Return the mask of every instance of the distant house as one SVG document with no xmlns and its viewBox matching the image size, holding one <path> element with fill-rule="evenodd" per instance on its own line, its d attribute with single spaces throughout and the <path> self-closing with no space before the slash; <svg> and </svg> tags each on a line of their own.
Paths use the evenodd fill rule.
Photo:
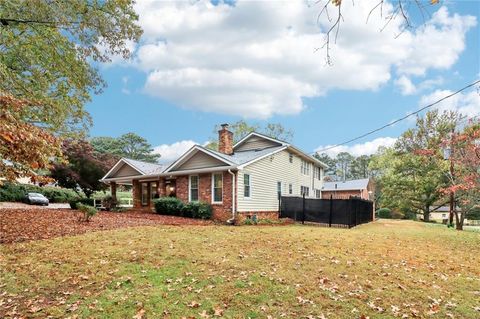
<svg viewBox="0 0 480 319">
<path fill-rule="evenodd" d="M 219 132 L 219 151 L 214 151 L 199 145 L 194 146 L 169 165 L 152 164 L 123 158 L 103 177 L 102 181 L 111 185 L 112 196 L 115 196 L 117 184 L 133 185 L 133 208 L 153 208 L 153 198 L 173 196 L 185 202 L 196 201 L 206 202 L 212 204 L 214 220 L 231 221 L 238 216 L 241 220 L 247 215 L 257 214 L 259 218 L 277 218 L 279 207 L 278 196 L 300 196 L 304 193 L 309 198 L 321 198 L 325 164 L 289 143 L 252 131 L 233 146 L 233 133 L 228 130 L 228 125 L 224 124 Z"/>
<path fill-rule="evenodd" d="M 359 197 L 366 200 L 374 200 L 375 185 L 372 179 L 367 178 L 365 179 L 361 179 L 344 181 L 332 182 L 324 182 L 322 190 L 322 198 L 327 199 L 333 197 L 333 198 L 342 199 L 348 198 L 352 196 Z"/>
</svg>

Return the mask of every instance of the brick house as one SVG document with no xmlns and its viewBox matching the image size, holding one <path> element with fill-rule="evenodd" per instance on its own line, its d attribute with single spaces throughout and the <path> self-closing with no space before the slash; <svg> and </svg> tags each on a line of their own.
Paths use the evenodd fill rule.
<svg viewBox="0 0 480 319">
<path fill-rule="evenodd" d="M 194 201 L 206 202 L 212 205 L 214 219 L 231 222 L 255 214 L 260 218 L 277 218 L 279 207 L 278 195 L 287 196 L 300 196 L 303 192 L 308 197 L 321 198 L 325 164 L 288 143 L 255 132 L 251 132 L 234 145 L 233 140 L 233 133 L 228 130 L 228 125 L 224 124 L 219 132 L 219 148 L 216 152 L 199 145 L 194 146 L 169 165 L 154 164 L 123 158 L 102 178 L 103 182 L 110 184 L 112 196 L 116 196 L 116 188 L 118 184 L 133 185 L 133 209 L 153 209 L 153 199 L 166 196 L 174 196 L 185 202 Z"/>
<path fill-rule="evenodd" d="M 373 180 L 368 178 L 362 179 L 343 181 L 333 182 L 324 182 L 322 190 L 322 198 L 327 199 L 331 197 L 339 199 L 346 199 L 352 196 L 359 197 L 366 200 L 373 200 L 375 192 L 375 185 Z"/>
</svg>

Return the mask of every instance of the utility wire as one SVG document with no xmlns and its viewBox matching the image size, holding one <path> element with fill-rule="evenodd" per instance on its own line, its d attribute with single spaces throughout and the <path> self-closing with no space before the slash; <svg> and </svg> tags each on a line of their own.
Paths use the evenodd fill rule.
<svg viewBox="0 0 480 319">
<path fill-rule="evenodd" d="M 406 119 L 423 111 L 426 109 L 436 105 L 447 99 L 452 97 L 469 88 L 476 85 L 476 84 L 480 83 L 480 79 L 474 82 L 448 95 L 447 95 L 440 99 L 430 104 L 425 106 L 414 112 L 409 113 L 403 117 L 395 120 L 378 128 L 368 132 L 359 136 L 338 144 L 316 151 L 315 153 L 321 153 L 331 149 L 336 148 L 360 139 L 370 135 L 386 128 Z"/>
</svg>

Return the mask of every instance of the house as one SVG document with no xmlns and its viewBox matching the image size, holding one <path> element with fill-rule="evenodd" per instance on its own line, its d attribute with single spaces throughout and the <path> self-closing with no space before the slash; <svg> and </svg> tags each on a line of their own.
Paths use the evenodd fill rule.
<svg viewBox="0 0 480 319">
<path fill-rule="evenodd" d="M 351 196 L 359 197 L 366 200 L 374 200 L 375 185 L 372 179 L 367 178 L 365 179 L 361 179 L 344 181 L 332 182 L 324 182 L 322 190 L 322 198 L 327 199 L 332 198 L 345 199 Z"/>
<path fill-rule="evenodd" d="M 212 205 L 214 219 L 231 222 L 237 217 L 241 219 L 256 213 L 259 218 L 277 218 L 279 209 L 279 194 L 283 196 L 300 196 L 303 192 L 308 197 L 321 198 L 325 164 L 288 143 L 253 131 L 233 145 L 233 133 L 228 130 L 228 125 L 224 124 L 219 132 L 219 148 L 216 152 L 199 145 L 194 146 L 169 165 L 154 164 L 123 158 L 117 162 L 107 174 L 102 178 L 103 182 L 110 184 L 113 197 L 115 196 L 117 184 L 133 185 L 133 207 L 152 209 L 154 197 L 174 196 L 185 202 L 194 201 L 208 202 Z"/>
</svg>

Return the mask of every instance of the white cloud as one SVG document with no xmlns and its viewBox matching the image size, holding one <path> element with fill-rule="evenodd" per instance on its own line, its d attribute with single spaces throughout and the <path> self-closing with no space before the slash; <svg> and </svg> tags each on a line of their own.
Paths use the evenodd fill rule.
<svg viewBox="0 0 480 319">
<path fill-rule="evenodd" d="M 317 152 L 325 153 L 332 157 L 334 157 L 341 152 L 347 152 L 354 156 L 369 155 L 376 153 L 379 147 L 383 146 L 384 147 L 389 147 L 393 146 L 397 139 L 398 138 L 386 137 L 381 137 L 367 142 L 358 144 L 350 145 L 352 146 L 344 145 L 325 151 L 321 151 L 332 146 L 333 145 L 320 146 L 316 149 L 316 153 Z"/>
<path fill-rule="evenodd" d="M 122 87 L 121 92 L 124 94 L 129 95 L 131 92 L 129 88 L 128 87 L 129 77 L 127 76 L 123 76 L 121 79 L 122 83 Z"/>
<path fill-rule="evenodd" d="M 193 146 L 198 143 L 191 140 L 181 140 L 183 141 L 176 142 L 172 144 L 164 144 L 154 147 L 153 153 L 159 154 L 161 155 L 160 162 L 167 163 L 175 160 Z"/>
<path fill-rule="evenodd" d="M 424 80 L 415 85 L 408 76 L 403 75 L 394 81 L 394 83 L 400 90 L 403 95 L 408 95 L 417 94 L 423 91 L 431 89 L 444 83 L 443 77 L 438 77 L 431 79 Z"/>
<path fill-rule="evenodd" d="M 372 14 L 367 25 L 364 21 L 370 10 L 378 1 L 356 1 L 354 8 L 351 1 L 344 1 L 342 6 L 345 19 L 342 23 L 337 44 L 331 43 L 334 66 L 325 66 L 324 50 L 314 50 L 324 44 L 324 32 L 330 24 L 324 15 L 318 27 L 316 20 L 320 7 L 316 5 L 309 6 L 302 0 L 285 2 L 269 1 L 238 1 L 233 5 L 224 4 L 212 5 L 209 0 L 172 2 L 147 0 L 137 2 L 136 7 L 144 33 L 143 41 L 136 53 L 135 65 L 148 74 L 144 89 L 148 94 L 168 100 L 184 108 L 256 118 L 266 118 L 275 114 L 287 115 L 301 112 L 304 108 L 302 98 L 320 96 L 333 89 L 356 90 L 376 90 L 389 81 L 394 73 L 398 74 L 406 86 L 410 76 L 422 76 L 429 69 L 445 69 L 451 67 L 465 47 L 465 34 L 476 22 L 475 17 L 450 14 L 445 7 L 441 7 L 426 24 L 415 31 L 406 31 L 398 38 L 394 38 L 402 29 L 403 19 L 394 19 L 383 32 L 379 32 L 386 22 L 379 14 Z M 384 7 L 384 18 L 393 8 L 387 3 Z M 408 93 L 414 88 L 405 87 Z"/>
<path fill-rule="evenodd" d="M 410 95 L 415 93 L 417 89 L 410 79 L 404 75 L 401 76 L 401 77 L 396 80 L 395 80 L 394 84 L 400 88 L 402 95 Z"/>
<path fill-rule="evenodd" d="M 441 111 L 456 111 L 465 116 L 470 117 L 480 116 L 480 92 L 474 90 L 464 93 L 460 93 L 446 100 L 441 102 L 434 107 Z M 453 91 L 447 90 L 437 90 L 432 93 L 427 95 L 422 96 L 420 100 L 420 106 L 425 106 L 430 104 L 448 95 L 453 93 Z"/>
</svg>

